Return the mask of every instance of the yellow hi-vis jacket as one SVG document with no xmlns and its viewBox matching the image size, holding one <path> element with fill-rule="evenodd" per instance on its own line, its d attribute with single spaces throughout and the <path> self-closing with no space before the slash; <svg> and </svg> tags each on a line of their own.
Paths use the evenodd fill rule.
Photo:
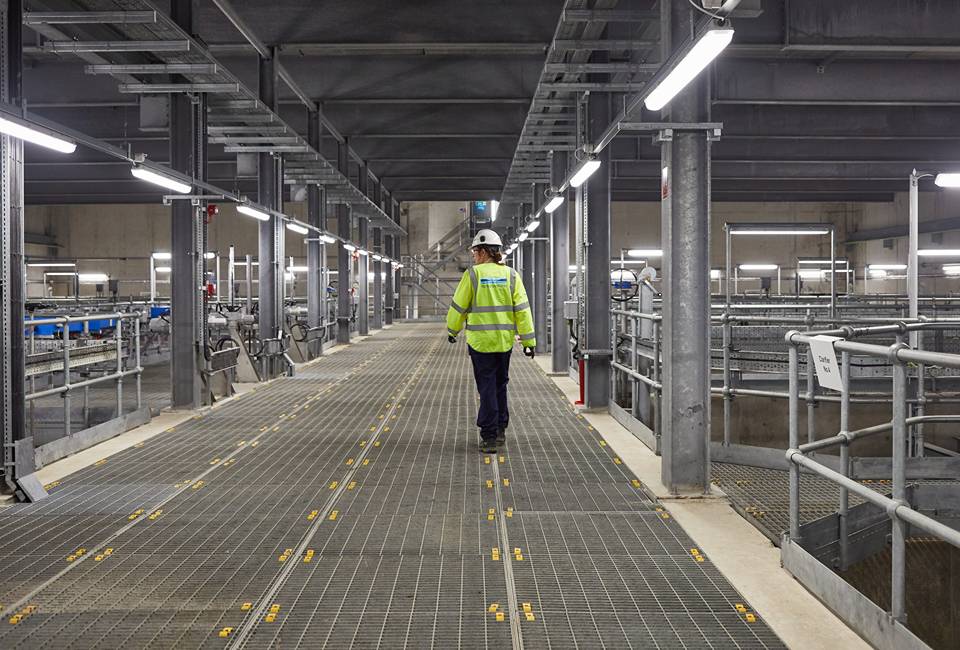
<svg viewBox="0 0 960 650">
<path fill-rule="evenodd" d="M 448 333 L 456 337 L 466 324 L 468 346 L 479 352 L 507 352 L 513 347 L 515 333 L 519 335 L 523 347 L 532 347 L 536 345 L 533 321 L 525 289 L 516 271 L 510 267 L 494 263 L 484 263 L 472 267 L 464 273 L 455 293 L 447 317 Z"/>
</svg>

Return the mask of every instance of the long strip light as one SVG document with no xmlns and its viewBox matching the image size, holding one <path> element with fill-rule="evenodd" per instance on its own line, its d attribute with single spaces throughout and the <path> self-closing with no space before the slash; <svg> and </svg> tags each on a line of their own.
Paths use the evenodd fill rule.
<svg viewBox="0 0 960 650">
<path fill-rule="evenodd" d="M 318 238 L 323 242 L 329 244 L 333 244 L 337 242 L 336 238 L 330 235 L 323 233 L 321 233 Z"/>
<path fill-rule="evenodd" d="M 789 235 L 799 236 L 806 235 L 825 235 L 830 233 L 829 229 L 730 229 L 730 235 L 757 235 L 776 236 L 780 235 L 784 236 Z"/>
<path fill-rule="evenodd" d="M 817 269 L 802 269 L 797 271 L 797 276 L 803 279 L 810 279 L 821 280 L 824 278 L 826 271 Z"/>
<path fill-rule="evenodd" d="M 570 179 L 570 186 L 574 188 L 578 188 L 594 173 L 598 170 L 601 164 L 600 160 L 593 158 L 591 158 L 584 161 L 579 168 Z"/>
<path fill-rule="evenodd" d="M 942 269 L 945 275 L 952 276 L 960 276 L 960 264 L 949 264 L 947 265 L 943 265 Z"/>
<path fill-rule="evenodd" d="M 152 253 L 153 260 L 172 260 L 172 253 L 168 252 L 156 252 Z"/>
<path fill-rule="evenodd" d="M 71 262 L 33 262 L 25 264 L 27 267 L 31 267 L 62 268 L 75 268 L 77 263 Z"/>
<path fill-rule="evenodd" d="M 110 278 L 106 273 L 79 273 L 77 276 L 79 282 L 84 283 L 100 283 L 105 282 Z"/>
<path fill-rule="evenodd" d="M 528 233 L 532 233 L 539 227 L 541 222 L 535 219 L 530 221 L 530 222 L 526 224 L 525 229 Z"/>
<path fill-rule="evenodd" d="M 293 265 L 295 266 L 288 266 L 285 270 L 289 273 L 305 273 L 309 270 L 307 266 Z"/>
<path fill-rule="evenodd" d="M 302 225 L 295 222 L 286 222 L 286 229 L 299 234 L 304 235 L 309 234 L 309 229 L 305 226 Z"/>
<path fill-rule="evenodd" d="M 646 108 L 653 111 L 659 111 L 665 106 L 703 71 L 731 42 L 735 31 L 730 26 L 712 28 L 704 33 L 700 38 L 645 99 Z"/>
<path fill-rule="evenodd" d="M 0 117 L 0 132 L 7 135 L 62 153 L 70 154 L 74 153 L 77 147 L 76 143 L 49 134 L 35 128 L 9 119 L 4 117 Z"/>
<path fill-rule="evenodd" d="M 135 164 L 131 169 L 131 174 L 138 179 L 157 185 L 181 194 L 188 194 L 193 190 L 192 186 L 181 181 Z"/>
<path fill-rule="evenodd" d="M 872 271 L 875 270 L 889 271 L 890 270 L 903 270 L 907 269 L 907 264 L 892 263 L 890 264 L 869 264 L 867 268 Z"/>
<path fill-rule="evenodd" d="M 346 242 L 343 242 L 342 245 L 344 249 L 350 252 L 352 252 L 356 251 L 356 246 Z"/>
<path fill-rule="evenodd" d="M 248 216 L 250 216 L 261 221 L 269 221 L 270 215 L 247 205 L 242 204 L 237 206 L 237 211 Z"/>
<path fill-rule="evenodd" d="M 155 268 L 155 272 L 160 273 L 168 273 L 172 272 L 172 267 L 168 266 L 159 266 Z"/>
<path fill-rule="evenodd" d="M 960 173 L 939 173 L 935 179 L 935 184 L 940 187 L 945 188 L 960 188 Z"/>
<path fill-rule="evenodd" d="M 519 235 L 518 240 L 522 242 L 527 240 L 528 236 L 529 236 L 529 232 L 525 231 Z"/>
<path fill-rule="evenodd" d="M 663 252 L 662 249 L 632 249 L 628 250 L 627 254 L 631 257 L 639 258 L 640 257 L 644 258 L 653 257 L 662 257 Z"/>
<path fill-rule="evenodd" d="M 960 257 L 960 249 L 922 249 L 918 251 L 918 255 L 922 257 Z"/>
<path fill-rule="evenodd" d="M 757 271 L 776 270 L 780 267 L 775 264 L 760 263 L 758 264 L 740 264 L 738 268 L 744 271 Z"/>
<path fill-rule="evenodd" d="M 544 208 L 545 212 L 549 214 L 553 213 L 555 211 L 564 203 L 565 199 L 564 195 L 556 195 L 551 198 L 546 204 Z"/>
</svg>

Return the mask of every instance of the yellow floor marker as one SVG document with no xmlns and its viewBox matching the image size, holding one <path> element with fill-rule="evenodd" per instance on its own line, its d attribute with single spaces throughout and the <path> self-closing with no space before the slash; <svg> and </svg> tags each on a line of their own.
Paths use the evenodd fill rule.
<svg viewBox="0 0 960 650">
<path fill-rule="evenodd" d="M 745 620 L 749 623 L 753 623 L 756 622 L 756 616 L 752 613 L 747 613 L 745 616 Z"/>
<path fill-rule="evenodd" d="M 495 615 L 495 620 L 498 622 L 502 622 L 506 619 L 503 612 L 497 612 Z"/>
<path fill-rule="evenodd" d="M 232 627 L 223 627 L 219 632 L 219 637 L 221 638 L 225 638 L 229 637 L 232 632 L 234 628 Z"/>
<path fill-rule="evenodd" d="M 500 559 L 500 553 L 499 548 L 493 548 L 492 551 L 492 560 L 495 561 L 499 561 Z"/>
<path fill-rule="evenodd" d="M 252 607 L 252 603 L 250 602 L 245 602 L 240 607 L 241 611 L 247 611 L 251 609 Z"/>
<path fill-rule="evenodd" d="M 336 520 L 339 513 L 339 511 L 337 510 L 333 510 L 330 515 L 329 518 L 330 521 L 334 521 Z"/>
</svg>

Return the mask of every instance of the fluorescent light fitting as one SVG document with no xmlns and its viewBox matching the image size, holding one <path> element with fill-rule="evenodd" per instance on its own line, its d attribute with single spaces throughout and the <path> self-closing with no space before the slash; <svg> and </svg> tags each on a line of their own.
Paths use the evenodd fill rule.
<svg viewBox="0 0 960 650">
<path fill-rule="evenodd" d="M 172 253 L 168 252 L 156 252 L 152 253 L 153 260 L 172 260 Z"/>
<path fill-rule="evenodd" d="M 711 281 L 712 280 L 719 280 L 721 277 L 721 270 L 719 269 L 711 269 L 710 274 Z"/>
<path fill-rule="evenodd" d="M 647 260 L 621 260 L 617 259 L 615 260 L 611 260 L 611 265 L 621 265 L 625 266 L 632 265 L 643 265 L 647 264 Z"/>
<path fill-rule="evenodd" d="M 951 265 L 943 265 L 942 269 L 945 275 L 955 276 L 960 275 L 960 265 L 953 264 Z"/>
<path fill-rule="evenodd" d="M 237 211 L 248 216 L 252 217 L 261 221 L 269 221 L 270 217 L 269 214 L 245 204 L 237 205 Z"/>
<path fill-rule="evenodd" d="M 491 222 L 497 221 L 496 220 L 499 208 L 499 201 L 493 200 L 490 204 L 490 214 Z"/>
<path fill-rule="evenodd" d="M 797 276 L 804 279 L 811 279 L 820 280 L 824 278 L 825 271 L 821 270 L 811 269 L 807 270 L 797 270 Z"/>
<path fill-rule="evenodd" d="M 362 256 L 368 256 L 369 254 L 369 252 L 367 250 L 363 249 L 358 249 L 358 253 Z"/>
<path fill-rule="evenodd" d="M 0 118 L 0 133 L 8 135 L 61 153 L 72 154 L 76 149 L 76 143 L 57 137 L 33 127 L 5 118 Z"/>
<path fill-rule="evenodd" d="M 960 249 L 920 249 L 917 254 L 922 257 L 960 257 Z"/>
<path fill-rule="evenodd" d="M 737 229 L 733 229 L 729 232 L 733 235 L 753 235 L 780 236 L 825 235 L 830 233 L 829 229 L 757 229 L 753 230 Z"/>
<path fill-rule="evenodd" d="M 168 266 L 159 266 L 154 269 L 158 273 L 168 273 L 172 272 L 172 267 Z"/>
<path fill-rule="evenodd" d="M 356 251 L 356 247 L 350 243 L 344 242 L 343 241 L 342 245 L 344 249 L 350 252 L 352 252 Z"/>
<path fill-rule="evenodd" d="M 309 234 L 309 229 L 306 227 L 295 222 L 286 222 L 286 229 L 299 234 L 304 235 Z"/>
<path fill-rule="evenodd" d="M 545 212 L 549 214 L 552 213 L 560 207 L 565 201 L 565 197 L 561 195 L 556 195 L 549 200 L 546 204 L 544 208 Z"/>
<path fill-rule="evenodd" d="M 740 264 L 738 268 L 745 271 L 756 271 L 777 270 L 780 266 L 774 264 L 759 263 L 761 264 Z"/>
<path fill-rule="evenodd" d="M 46 272 L 44 275 L 48 277 L 55 276 L 63 276 L 76 277 L 78 273 L 72 272 Z"/>
<path fill-rule="evenodd" d="M 945 188 L 960 188 L 960 173 L 939 173 L 935 179 L 935 184 L 940 187 Z"/>
<path fill-rule="evenodd" d="M 531 221 L 526 224 L 525 229 L 528 233 L 534 232 L 540 225 L 540 221 L 535 219 Z"/>
<path fill-rule="evenodd" d="M 212 252 L 207 252 L 205 253 L 204 254 L 204 258 L 210 260 L 210 259 L 214 259 L 216 257 L 216 253 Z"/>
<path fill-rule="evenodd" d="M 574 174 L 570 180 L 570 186 L 574 188 L 578 188 L 594 173 L 599 169 L 601 162 L 597 159 L 592 158 L 583 162 L 579 169 Z"/>
<path fill-rule="evenodd" d="M 631 257 L 637 258 L 641 257 L 645 258 L 650 257 L 662 257 L 663 253 L 662 249 L 631 249 L 626 253 Z"/>
<path fill-rule="evenodd" d="M 29 267 L 62 268 L 75 268 L 77 263 L 69 262 L 34 262 L 32 263 L 27 263 L 26 266 Z"/>
<path fill-rule="evenodd" d="M 868 264 L 868 270 L 881 270 L 885 271 L 892 270 L 907 270 L 907 264 L 892 263 L 890 264 Z"/>
<path fill-rule="evenodd" d="M 308 272 L 308 266 L 301 266 L 295 265 L 293 266 L 289 266 L 285 269 L 289 273 L 304 273 Z"/>
<path fill-rule="evenodd" d="M 659 111 L 665 106 L 690 83 L 727 47 L 733 38 L 734 32 L 733 28 L 725 27 L 711 29 L 703 34 L 693 47 L 676 63 L 664 79 L 660 81 L 650 94 L 645 99 L 646 108 L 653 111 Z"/>
<path fill-rule="evenodd" d="M 374 254 L 371 256 L 374 261 L 382 261 L 382 256 L 375 254 Z"/>
<path fill-rule="evenodd" d="M 831 260 L 829 259 L 809 259 L 805 260 L 798 260 L 799 265 L 825 265 L 830 266 Z M 835 264 L 839 266 L 847 263 L 847 260 L 844 258 L 839 258 L 835 260 Z"/>
<path fill-rule="evenodd" d="M 887 270 L 881 269 L 868 269 L 868 273 L 871 278 L 876 279 L 885 279 L 888 274 Z"/>
<path fill-rule="evenodd" d="M 146 168 L 141 166 L 135 166 L 131 168 L 131 174 L 135 177 L 139 179 L 165 188 L 181 194 L 189 194 L 192 190 L 192 186 L 181 181 Z"/>
<path fill-rule="evenodd" d="M 320 240 L 325 243 L 330 244 L 336 243 L 337 239 L 332 236 L 327 234 L 320 234 L 319 237 Z"/>
<path fill-rule="evenodd" d="M 521 242 L 525 241 L 529 236 L 529 232 L 525 231 L 519 235 L 518 240 Z"/>
<path fill-rule="evenodd" d="M 77 276 L 80 283 L 99 283 L 106 282 L 110 277 L 104 273 L 79 273 Z"/>
</svg>

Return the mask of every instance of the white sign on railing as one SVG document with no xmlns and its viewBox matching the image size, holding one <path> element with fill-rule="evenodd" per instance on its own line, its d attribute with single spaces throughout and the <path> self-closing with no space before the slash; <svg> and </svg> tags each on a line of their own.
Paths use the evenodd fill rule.
<svg viewBox="0 0 960 650">
<path fill-rule="evenodd" d="M 821 387 L 839 391 L 843 389 L 841 373 L 833 345 L 835 341 L 842 340 L 837 337 L 818 335 L 810 339 L 810 352 L 814 362 L 818 381 Z"/>
</svg>

